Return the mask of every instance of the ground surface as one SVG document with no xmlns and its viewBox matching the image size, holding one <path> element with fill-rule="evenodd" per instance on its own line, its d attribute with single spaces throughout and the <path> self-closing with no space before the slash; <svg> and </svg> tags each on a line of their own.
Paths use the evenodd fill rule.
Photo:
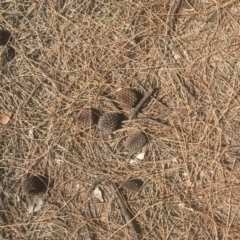
<svg viewBox="0 0 240 240">
<path fill-rule="evenodd" d="M 121 192 L 129 209 L 134 217 L 140 239 L 240 239 L 240 231 L 239 140 L 240 109 L 239 105 L 240 67 L 239 58 L 240 4 L 238 0 L 198 1 L 184 0 L 173 22 L 171 14 L 177 1 L 137 0 L 128 1 L 106 0 L 78 1 L 74 0 L 56 1 L 9 1 L 0 2 L 0 27 L 11 32 L 13 38 L 7 44 L 15 49 L 16 55 L 12 60 L 1 54 L 0 95 L 1 126 L 0 145 L 0 235 L 2 239 L 132 239 L 132 234 L 123 213 L 105 179 L 98 185 L 103 194 L 103 204 L 88 192 L 95 182 L 103 178 L 113 179 L 117 185 L 128 179 L 140 179 L 144 185 L 135 193 Z M 152 97 L 138 115 L 138 120 L 123 123 L 122 127 L 109 138 L 100 134 L 97 125 L 85 130 L 78 128 L 72 115 L 84 108 L 95 108 L 99 114 L 115 110 L 108 103 L 110 98 L 114 101 L 116 90 L 121 87 L 131 87 L 143 93 L 143 87 L 147 90 L 156 81 L 157 88 Z M 29 173 L 49 176 L 49 193 L 42 209 L 34 214 L 29 214 L 27 210 L 29 198 L 16 194 L 23 179 Z M 134 158 L 121 150 L 128 133 L 137 130 L 145 132 L 150 142 L 145 148 L 145 158 L 133 165 L 129 160 Z M 130 110 L 123 110 L 128 117 Z"/>
</svg>

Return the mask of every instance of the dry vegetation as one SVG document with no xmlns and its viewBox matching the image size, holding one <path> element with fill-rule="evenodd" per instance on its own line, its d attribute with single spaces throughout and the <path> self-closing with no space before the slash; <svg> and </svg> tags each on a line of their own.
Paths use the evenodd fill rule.
<svg viewBox="0 0 240 240">
<path fill-rule="evenodd" d="M 17 55 L 10 61 L 5 62 L 1 54 L 0 93 L 0 109 L 2 116 L 7 113 L 1 126 L 0 145 L 0 239 L 132 239 L 132 233 L 106 179 L 98 183 L 104 198 L 103 204 L 91 196 L 90 190 L 95 182 L 103 178 L 112 179 L 119 184 L 130 178 L 139 179 L 144 183 L 137 193 L 124 193 L 124 200 L 134 219 L 140 239 L 240 239 L 240 216 L 239 153 L 240 128 L 236 121 L 240 120 L 239 95 L 239 64 L 240 0 L 195 1 L 184 0 L 173 22 L 170 14 L 176 1 L 138 0 L 59 0 L 23 1 L 3 0 L 0 4 L 0 27 L 11 32 L 12 40 L 7 44 L 15 49 Z M 125 121 L 121 128 L 112 134 L 112 139 L 101 135 L 96 125 L 87 130 L 79 129 L 73 119 L 73 114 L 84 108 L 95 108 L 99 114 L 115 110 L 108 103 L 110 99 L 115 99 L 116 90 L 121 87 L 131 87 L 139 91 L 148 90 L 155 81 L 157 89 L 134 121 Z M 49 175 L 49 196 L 39 212 L 30 215 L 27 210 L 29 198 L 17 194 L 22 181 L 28 173 Z M 139 164 L 131 165 L 129 161 L 131 157 L 122 151 L 124 141 L 129 133 L 141 129 L 148 137 L 149 143 L 146 147 L 146 156 Z M 130 110 L 125 110 L 125 114 L 129 116 Z"/>
</svg>

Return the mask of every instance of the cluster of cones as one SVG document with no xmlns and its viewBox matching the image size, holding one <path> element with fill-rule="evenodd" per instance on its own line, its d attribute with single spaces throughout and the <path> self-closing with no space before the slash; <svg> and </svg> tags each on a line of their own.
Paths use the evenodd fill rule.
<svg viewBox="0 0 240 240">
<path fill-rule="evenodd" d="M 123 118 L 123 114 L 120 112 L 114 112 L 104 113 L 99 119 L 96 113 L 92 109 L 82 110 L 77 119 L 77 123 L 79 127 L 83 129 L 91 126 L 98 123 L 98 127 L 101 132 L 105 134 L 109 134 L 120 128 Z M 147 144 L 148 140 L 147 136 L 142 131 L 137 131 L 130 134 L 127 138 L 125 142 L 124 150 L 129 152 L 134 153 L 138 151 Z M 138 93 L 133 90 L 129 88 L 125 88 L 118 91 L 116 95 L 116 99 L 118 104 L 123 108 L 132 108 L 136 106 L 139 101 Z"/>
<path fill-rule="evenodd" d="M 109 134 L 113 132 L 119 128 L 123 119 L 123 114 L 119 112 L 111 112 L 103 114 L 99 119 L 96 113 L 91 109 L 83 110 L 79 115 L 77 121 L 79 126 L 84 129 L 93 125 L 97 123 L 99 128 L 102 133 Z M 43 194 L 47 192 L 48 186 L 48 178 L 44 176 L 38 175 L 32 175 L 28 174 L 24 180 L 22 186 L 22 192 L 24 196 L 30 197 Z M 129 134 L 125 142 L 125 151 L 133 153 L 138 151 L 147 144 L 148 140 L 147 136 L 142 131 L 136 131 L 136 132 Z M 128 88 L 124 88 L 117 92 L 116 97 L 117 101 L 121 108 L 132 108 L 136 106 L 139 101 L 139 94 L 133 90 Z M 11 33 L 6 30 L 0 30 L 0 46 L 4 46 L 5 50 L 2 54 L 2 65 L 4 65 L 15 57 L 15 49 L 8 44 L 11 42 Z M 131 180 L 122 185 L 123 189 L 134 191 L 139 188 L 139 184 L 135 180 Z"/>
<path fill-rule="evenodd" d="M 124 116 L 119 112 L 111 112 L 103 114 L 99 119 L 98 116 L 93 109 L 89 109 L 81 111 L 77 118 L 77 123 L 80 128 L 85 129 L 97 123 L 99 130 L 103 133 L 109 134 L 113 132 L 118 129 L 121 125 L 122 120 Z M 28 175 L 25 179 L 22 185 L 22 191 L 24 195 L 29 197 L 37 195 L 43 194 L 47 192 L 48 180 L 46 177 L 33 175 Z M 137 131 L 128 135 L 124 145 L 124 150 L 129 152 L 134 153 L 138 151 L 147 144 L 148 140 L 147 136 L 142 131 Z M 116 98 L 119 105 L 124 108 L 125 107 L 130 108 L 135 107 L 139 100 L 138 93 L 131 89 L 125 88 L 117 92 Z M 134 191 L 139 188 L 138 184 L 135 180 L 131 180 L 122 185 L 123 189 Z"/>
</svg>

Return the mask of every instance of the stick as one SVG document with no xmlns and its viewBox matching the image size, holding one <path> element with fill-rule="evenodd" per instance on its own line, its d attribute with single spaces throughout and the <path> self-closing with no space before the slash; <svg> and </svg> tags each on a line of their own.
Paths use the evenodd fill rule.
<svg viewBox="0 0 240 240">
<path fill-rule="evenodd" d="M 164 104 L 160 101 L 155 98 L 156 97 L 151 96 L 152 99 L 163 108 L 166 113 L 170 114 L 172 112 L 171 108 L 170 108 Z M 145 88 L 139 83 L 137 81 L 137 85 L 141 87 L 141 88 L 144 92 L 145 94 L 147 92 Z"/>
<path fill-rule="evenodd" d="M 163 128 L 172 129 L 172 127 L 166 124 L 159 122 L 158 119 L 154 119 L 146 117 L 144 117 L 140 119 L 128 120 L 124 120 L 123 123 L 128 123 L 133 121 L 135 122 L 144 121 L 148 121 L 153 122 L 159 125 Z"/>
<path fill-rule="evenodd" d="M 144 103 L 148 100 L 153 93 L 155 89 L 154 88 L 150 88 L 145 94 L 145 95 L 138 104 L 133 110 L 130 115 L 129 119 L 131 120 L 135 118 L 135 117 L 142 107 Z"/>
<path fill-rule="evenodd" d="M 113 194 L 115 195 L 115 197 L 119 204 L 121 208 L 123 214 L 126 220 L 127 221 L 132 233 L 133 240 L 139 240 L 139 236 L 135 227 L 135 225 L 134 225 L 132 220 L 133 220 L 127 209 L 124 204 L 118 191 L 116 188 L 114 183 L 112 182 L 110 182 L 109 185 Z"/>
<path fill-rule="evenodd" d="M 174 27 L 175 21 L 174 21 L 175 16 L 179 11 L 182 4 L 182 0 L 177 0 L 170 11 L 170 18 L 169 16 L 168 24 L 169 26 L 167 30 L 167 34 L 171 35 L 170 34 L 170 30 L 172 30 L 173 32 L 175 25 Z"/>
<path fill-rule="evenodd" d="M 121 108 L 119 107 L 118 106 L 115 102 L 109 99 L 108 100 L 107 98 L 106 103 L 115 110 L 117 111 L 121 111 Z"/>
</svg>

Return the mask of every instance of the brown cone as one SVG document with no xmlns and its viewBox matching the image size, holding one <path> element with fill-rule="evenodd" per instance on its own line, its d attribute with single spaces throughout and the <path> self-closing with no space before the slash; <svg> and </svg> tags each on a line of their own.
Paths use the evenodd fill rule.
<svg viewBox="0 0 240 240">
<path fill-rule="evenodd" d="M 116 97 L 117 101 L 122 105 L 129 108 L 133 107 L 137 104 L 138 100 L 138 96 L 137 96 L 136 92 L 133 91 L 133 90 L 126 88 L 124 88 L 117 92 Z"/>
<path fill-rule="evenodd" d="M 79 113 L 78 117 L 75 118 L 77 118 L 76 120 L 76 124 L 81 128 L 85 128 L 89 127 L 93 125 L 97 122 L 97 117 L 95 113 L 94 113 L 92 109 L 86 109 Z"/>
<path fill-rule="evenodd" d="M 122 184 L 121 187 L 122 188 L 127 191 L 130 192 L 137 192 L 141 186 L 142 184 L 141 182 L 141 185 L 139 180 L 128 180 Z"/>
<path fill-rule="evenodd" d="M 125 143 L 125 150 L 126 150 L 132 153 L 135 152 L 139 151 L 142 147 L 146 145 L 148 142 L 147 136 L 142 132 L 138 131 L 128 136 Z"/>
<path fill-rule="evenodd" d="M 110 113 L 106 113 L 101 116 L 99 120 L 98 124 L 100 131 L 107 133 L 110 133 L 116 130 L 120 127 L 121 124 L 122 116 L 120 113 L 116 113 L 112 112 Z"/>
</svg>

